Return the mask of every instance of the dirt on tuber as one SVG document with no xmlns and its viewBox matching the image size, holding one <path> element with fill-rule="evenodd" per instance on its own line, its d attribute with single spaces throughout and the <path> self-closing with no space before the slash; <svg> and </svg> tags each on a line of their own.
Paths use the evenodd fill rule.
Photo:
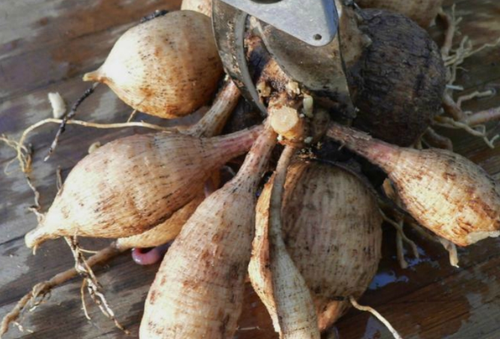
<svg viewBox="0 0 500 339">
<path fill-rule="evenodd" d="M 28 233 L 25 238 L 28 247 L 35 247 L 47 240 L 62 236 L 125 237 L 141 233 L 165 221 L 177 210 L 193 199 L 203 188 L 203 184 L 215 170 L 232 158 L 244 153 L 249 149 L 263 127 L 255 128 L 220 137 L 202 139 L 176 133 L 161 133 L 130 136 L 113 141 L 101 147 L 81 160 L 72 170 L 48 211 L 44 216 L 36 229 Z"/>
<path fill-rule="evenodd" d="M 384 170 L 394 185 L 404 207 L 420 224 L 440 236 L 460 246 L 467 246 L 488 237 L 496 237 L 500 235 L 500 189 L 493 179 L 481 168 L 464 157 L 447 150 L 434 149 L 418 150 L 411 148 L 403 148 L 377 140 L 365 133 L 338 124 L 334 124 L 328 131 L 328 136 L 336 140 Z"/>
<path fill-rule="evenodd" d="M 397 145 L 408 146 L 414 143 L 426 130 L 434 117 L 439 113 L 446 82 L 446 71 L 438 47 L 427 32 L 403 15 L 382 10 L 367 9 L 359 12 L 363 19 L 359 26 L 361 30 L 371 38 L 372 42 L 366 49 L 355 65 L 349 68 L 349 84 L 354 104 L 359 110 L 353 125 L 366 131 L 375 137 Z"/>
<path fill-rule="evenodd" d="M 217 88 L 217 84 L 223 73 L 222 64 L 218 54 L 212 30 L 210 18 L 197 12 L 187 11 L 175 11 L 138 25 L 130 29 L 119 38 L 103 65 L 97 70 L 84 75 L 84 81 L 102 82 L 108 85 L 123 101 L 136 110 L 163 118 L 174 118 L 189 114 L 210 101 Z"/>
<path fill-rule="evenodd" d="M 244 282 L 251 253 L 255 216 L 256 190 L 267 167 L 269 158 L 276 142 L 276 134 L 268 127 L 256 141 L 237 175 L 228 183 L 205 199 L 185 225 L 164 259 L 149 292 L 140 329 L 140 337 L 144 339 L 165 338 L 182 338 L 186 339 L 211 338 L 230 338 L 234 335 L 243 305 Z"/>
<path fill-rule="evenodd" d="M 318 316 L 318 324 L 321 331 L 328 329 L 345 311 L 349 307 L 348 297 L 352 296 L 357 299 L 362 295 L 375 275 L 381 256 L 382 231 L 381 226 L 382 220 L 375 197 L 358 178 L 344 170 L 327 164 L 300 162 L 295 162 L 288 170 L 283 203 L 283 233 L 288 252 L 310 289 Z"/>
</svg>

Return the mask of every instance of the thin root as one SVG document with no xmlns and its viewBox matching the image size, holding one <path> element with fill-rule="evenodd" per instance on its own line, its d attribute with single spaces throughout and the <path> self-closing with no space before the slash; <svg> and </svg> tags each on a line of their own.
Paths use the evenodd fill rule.
<svg viewBox="0 0 500 339">
<path fill-rule="evenodd" d="M 494 149 L 494 143 L 500 136 L 496 134 L 493 138 L 489 139 L 488 138 L 485 131 L 485 127 L 482 125 L 476 125 L 475 128 L 481 128 L 482 130 L 475 129 L 465 122 L 456 121 L 450 117 L 436 116 L 433 123 L 437 126 L 454 129 L 462 129 L 474 136 L 480 137 L 490 148 Z"/>
<path fill-rule="evenodd" d="M 19 162 L 21 170 L 25 177 L 28 186 L 32 191 L 34 195 L 34 204 L 29 209 L 34 213 L 36 217 L 39 223 L 43 218 L 43 214 L 39 211 L 41 211 L 40 199 L 40 193 L 34 185 L 31 177 L 32 165 L 32 160 L 34 151 L 32 145 L 25 146 L 22 144 L 10 139 L 4 135 L 0 135 L 0 141 L 2 141 L 8 146 L 16 150 L 17 154 L 17 158 Z M 8 168 L 12 161 L 17 160 L 15 158 L 8 162 L 4 170 L 4 174 L 9 175 Z"/>
<path fill-rule="evenodd" d="M 420 256 L 419 254 L 417 245 L 410 239 L 405 235 L 403 228 L 403 223 L 401 222 L 397 222 L 393 220 L 386 216 L 384 212 L 381 209 L 380 212 L 384 220 L 396 228 L 397 231 L 400 235 L 403 241 L 407 243 L 411 248 L 414 256 L 415 258 L 419 258 Z"/>
<path fill-rule="evenodd" d="M 31 310 L 33 310 L 51 295 L 50 294 L 52 289 L 78 276 L 79 272 L 74 268 L 73 268 L 57 274 L 50 279 L 46 281 L 36 284 L 29 293 L 26 294 L 16 305 L 2 320 L 0 327 L 0 337 L 7 332 L 10 324 L 16 324 L 20 326 L 17 322 L 22 313 L 27 307 Z M 122 247 L 118 248 L 115 243 L 111 243 L 110 245 L 97 253 L 86 260 L 86 264 L 89 268 L 106 262 L 117 256 L 130 248 Z M 86 312 L 86 308 L 84 308 L 84 312 Z"/>
<path fill-rule="evenodd" d="M 442 102 L 443 110 L 455 120 L 458 121 L 462 121 L 466 119 L 467 117 L 466 115 L 461 109 L 451 96 L 450 94 L 446 93 L 444 93 Z"/>
<path fill-rule="evenodd" d="M 424 228 L 418 224 L 414 223 L 410 223 L 414 230 L 418 232 L 422 236 L 431 241 L 437 243 L 442 244 L 446 251 L 448 251 L 449 255 L 450 264 L 455 267 L 459 267 L 458 263 L 459 263 L 458 255 L 456 245 L 449 241 L 436 235 L 432 234 Z"/>
<path fill-rule="evenodd" d="M 358 304 L 354 297 L 350 296 L 349 299 L 350 302 L 354 308 L 360 311 L 369 312 L 375 317 L 388 329 L 395 339 L 403 339 L 399 334 L 393 327 L 381 314 L 371 307 L 367 306 L 363 306 Z"/>
<path fill-rule="evenodd" d="M 403 243 L 403 239 L 400 232 L 397 232 L 396 238 L 397 252 L 397 256 L 399 264 L 402 269 L 404 269 L 408 268 L 408 264 L 404 257 L 404 250 Z"/>
<path fill-rule="evenodd" d="M 109 305 L 102 291 L 102 288 L 90 266 L 87 262 L 81 251 L 76 238 L 64 237 L 71 250 L 75 260 L 75 269 L 84 280 L 82 286 L 82 299 L 84 311 L 89 319 L 84 300 L 83 292 L 85 287 L 91 298 L 105 316 L 113 321 L 116 327 L 128 334 L 129 332 L 123 328 L 123 327 L 117 320 L 113 311 Z"/>
<path fill-rule="evenodd" d="M 133 122 L 132 121 L 135 117 L 137 113 L 137 111 L 135 108 L 131 113 L 128 119 L 127 118 L 127 123 Z"/>
<path fill-rule="evenodd" d="M 10 324 L 16 324 L 23 311 L 27 307 L 31 310 L 33 310 L 51 295 L 50 294 L 52 289 L 76 277 L 81 273 L 77 270 L 76 267 L 57 274 L 50 279 L 46 281 L 39 283 L 33 287 L 31 291 L 24 296 L 16 305 L 13 310 L 3 317 L 0 327 L 0 337 L 7 332 Z M 82 266 L 89 269 L 95 265 L 105 263 L 129 249 L 129 247 L 118 247 L 114 241 L 107 247 L 101 250 L 94 255 L 85 260 L 85 265 Z M 89 318 L 85 303 L 82 303 L 84 312 L 87 318 Z M 81 254 L 77 255 L 82 258 Z"/>
<path fill-rule="evenodd" d="M 448 150 L 453 151 L 453 145 L 452 141 L 448 138 L 439 134 L 435 130 L 430 127 L 428 127 L 428 128 L 424 134 L 423 137 L 424 142 L 428 145 L 432 147 L 435 147 Z"/>
<path fill-rule="evenodd" d="M 491 90 L 486 90 L 488 91 L 479 92 L 481 91 L 476 91 L 466 95 L 459 96 L 456 103 L 459 108 L 461 108 L 464 101 L 468 101 L 473 99 L 476 98 L 480 98 L 487 97 L 491 96 L 495 94 L 495 91 Z"/>
<path fill-rule="evenodd" d="M 456 29 L 461 19 L 457 20 L 455 13 L 455 5 L 453 5 L 451 11 L 452 11 L 451 15 L 446 13 L 442 10 L 440 11 L 439 16 L 444 22 L 446 26 L 445 38 L 443 45 L 441 49 L 441 54 L 443 58 L 448 57 L 453 44 L 453 39 L 455 35 Z"/>
<path fill-rule="evenodd" d="M 4 169 L 4 173 L 8 176 L 11 172 L 8 171 L 10 164 L 17 159 L 19 161 L 21 170 L 24 173 L 30 173 L 32 169 L 31 164 L 32 166 L 32 154 L 33 152 L 31 146 L 25 146 L 21 143 L 10 139 L 5 135 L 2 134 L 0 137 L 0 141 L 2 141 L 8 146 L 13 149 L 17 152 L 17 157 L 8 162 Z"/>
<path fill-rule="evenodd" d="M 476 126 L 484 124 L 490 121 L 492 121 L 500 119 L 500 107 L 495 107 L 497 108 L 493 108 L 475 113 L 470 115 L 466 118 L 465 123 L 469 125 L 470 126 Z"/>
<path fill-rule="evenodd" d="M 60 137 L 62 133 L 64 133 L 66 125 L 70 119 L 74 117 L 78 108 L 83 102 L 87 98 L 94 92 L 99 83 L 94 83 L 91 87 L 87 89 L 84 93 L 73 105 L 71 109 L 63 118 L 61 122 L 60 126 L 50 147 L 47 155 L 45 158 L 45 162 L 49 159 L 52 154 L 57 146 Z"/>
<path fill-rule="evenodd" d="M 140 127 L 147 128 L 159 131 L 172 132 L 176 130 L 169 127 L 164 127 L 144 122 L 112 123 L 110 124 L 96 123 L 77 120 L 68 120 L 65 124 L 72 125 L 80 125 L 86 127 L 101 129 L 110 129 L 130 127 Z M 18 159 L 21 164 L 21 169 L 25 172 L 26 168 L 25 159 L 23 159 L 23 151 L 25 148 L 24 143 L 29 133 L 38 128 L 44 125 L 52 123 L 61 124 L 63 120 L 59 119 L 52 118 L 48 118 L 38 122 L 34 124 L 29 127 L 23 132 L 19 141 L 16 148 L 18 155 L 17 154 Z"/>
<path fill-rule="evenodd" d="M 439 237 L 438 239 L 443 246 L 448 252 L 449 253 L 449 257 L 450 265 L 458 268 L 459 267 L 458 263 L 459 263 L 458 255 L 456 245 L 449 241 L 449 240 Z"/>
<path fill-rule="evenodd" d="M 428 240 L 434 242 L 438 243 L 440 242 L 438 238 L 439 237 L 437 237 L 418 224 L 414 222 L 409 222 L 409 225 L 423 237 Z"/>
</svg>

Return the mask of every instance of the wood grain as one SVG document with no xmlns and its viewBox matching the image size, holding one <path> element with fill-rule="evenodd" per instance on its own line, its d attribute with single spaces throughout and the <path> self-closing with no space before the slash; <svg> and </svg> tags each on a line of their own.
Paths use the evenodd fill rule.
<svg viewBox="0 0 500 339">
<path fill-rule="evenodd" d="M 84 2 L 73 0 L 19 0 L 0 2 L 0 132 L 15 138 L 30 124 L 52 115 L 46 93 L 57 90 L 70 104 L 89 86 L 80 80 L 83 73 L 97 67 L 103 60 L 118 36 L 142 17 L 159 8 L 177 8 L 180 1 L 97 0 Z M 499 240 L 491 239 L 460 251 L 461 269 L 449 267 L 447 255 L 438 245 L 430 243 L 409 232 L 422 250 L 421 260 L 411 260 L 411 268 L 404 270 L 398 268 L 395 256 L 395 232 L 390 228 L 385 228 L 384 256 L 377 276 L 361 302 L 375 307 L 390 320 L 405 338 L 500 338 L 500 273 Z M 0 174 L 0 317 L 10 310 L 21 297 L 36 283 L 72 266 L 71 253 L 63 241 L 52 241 L 41 247 L 35 257 L 24 245 L 23 235 L 35 226 L 37 220 L 27 209 L 32 203 L 32 195 L 14 162 L 10 167 L 10 175 Z M 22 322 L 25 333 L 13 327 L 5 338 L 121 338 L 126 337 L 89 302 L 90 323 L 83 315 L 79 296 L 80 280 L 76 279 L 53 292 L 51 298 L 33 312 L 27 312 Z M 48 207 L 55 194 L 55 170 L 59 164 L 65 174 L 85 155 L 90 144 L 97 140 L 103 143 L 128 134 L 146 132 L 140 128 L 106 131 L 69 126 L 55 155 L 46 163 L 42 161 L 57 126 L 45 126 L 36 131 L 29 140 L 35 146 L 34 181 L 42 193 L 41 206 Z M 105 288 L 107 297 L 118 318 L 136 337 L 146 293 L 158 266 L 143 267 L 135 265 L 127 253 L 96 271 Z M 464 18 L 460 36 L 469 35 L 476 45 L 495 40 L 500 36 L 500 2 L 487 0 L 469 1 L 455 1 L 458 15 Z M 481 52 L 467 60 L 457 82 L 469 91 L 500 88 L 500 47 Z M 126 120 L 131 110 L 104 86 L 100 86 L 93 97 L 83 104 L 78 114 L 81 119 L 104 122 Z M 276 338 L 267 314 L 249 286 L 246 293 L 247 300 L 237 339 L 264 338 Z M 482 141 L 459 131 L 442 131 L 453 137 L 457 151 L 468 156 L 482 166 L 498 180 L 500 176 L 500 150 L 489 150 Z M 351 311 L 337 323 L 342 338 L 354 339 L 392 338 L 371 315 Z M 500 95 L 467 102 L 465 108 L 473 111 L 500 105 Z M 3 168 L 15 154 L 11 149 L 2 145 L 0 149 L 0 164 Z M 85 248 L 98 250 L 108 243 L 102 240 L 83 240 Z M 494 124 L 490 128 L 490 134 L 500 133 L 500 128 Z M 435 27 L 433 35 L 439 40 L 442 34 Z M 141 115 L 138 119 L 158 120 Z M 453 1 L 445 0 L 446 7 Z"/>
</svg>

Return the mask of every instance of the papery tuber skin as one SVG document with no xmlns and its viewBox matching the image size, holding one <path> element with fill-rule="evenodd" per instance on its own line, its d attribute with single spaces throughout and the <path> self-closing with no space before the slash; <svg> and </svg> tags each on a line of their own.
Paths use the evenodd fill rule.
<svg viewBox="0 0 500 339">
<path fill-rule="evenodd" d="M 84 81 L 102 82 L 106 84 L 127 104 L 139 111 L 164 118 L 174 118 L 189 114 L 210 101 L 217 88 L 217 84 L 223 73 L 222 64 L 215 44 L 210 17 L 196 12 L 187 10 L 170 12 L 164 16 L 138 25 L 130 29 L 119 38 L 103 65 L 97 70 L 84 75 Z"/>
<path fill-rule="evenodd" d="M 362 295 L 375 275 L 381 257 L 382 221 L 376 198 L 356 176 L 342 169 L 321 163 L 295 162 L 288 170 L 283 203 L 283 233 L 288 252 L 304 278 L 313 296 L 318 316 L 318 324 L 321 331 L 326 330 L 342 315 L 349 305 L 348 297 L 352 296 L 357 299 Z"/>
<path fill-rule="evenodd" d="M 360 12 L 364 20 L 358 27 L 371 38 L 372 44 L 368 46 L 356 65 L 349 69 L 349 84 L 354 104 L 359 110 L 353 125 L 366 131 L 375 137 L 397 145 L 408 146 L 414 143 L 429 126 L 434 116 L 439 113 L 446 82 L 446 71 L 438 47 L 427 32 L 403 15 L 382 10 L 367 9 Z"/>
<path fill-rule="evenodd" d="M 252 246 L 252 256 L 249 266 L 249 274 L 252 285 L 270 313 L 275 330 L 280 333 L 280 339 L 296 338 L 300 339 L 305 338 L 309 339 L 320 338 L 317 316 L 311 293 L 304 279 L 289 254 L 283 241 L 282 222 L 282 206 L 283 188 L 286 178 L 286 172 L 295 148 L 287 146 L 281 156 L 274 176 L 265 186 L 259 198 L 256 211 L 256 233 Z"/>
<path fill-rule="evenodd" d="M 203 183 L 210 177 L 211 173 L 232 158 L 246 152 L 250 147 L 262 128 L 257 126 L 251 130 L 247 130 L 226 136 L 211 138 L 196 138 L 176 133 L 161 133 L 130 136 L 113 141 L 101 147 L 83 159 L 73 168 L 50 208 L 37 227 L 26 235 L 25 240 L 28 247 L 35 247 L 46 240 L 66 236 L 111 237 L 125 237 L 141 233 L 165 221 L 177 210 L 193 199 L 203 188 Z"/>
<path fill-rule="evenodd" d="M 162 223 L 155 226 L 151 229 L 142 233 L 128 237 L 116 239 L 117 247 L 122 248 L 146 248 L 158 246 L 169 242 L 175 239 L 180 232 L 185 223 L 204 199 L 204 196 L 201 191 L 196 197 L 187 204 L 172 214 L 172 216 Z"/>
<path fill-rule="evenodd" d="M 500 235 L 500 189 L 494 180 L 481 168 L 464 157 L 447 150 L 435 149 L 418 150 L 411 148 L 398 147 L 373 138 L 362 132 L 334 123 L 328 132 L 328 136 L 340 142 L 348 148 L 366 158 L 371 162 L 384 170 L 396 188 L 397 193 L 402 202 L 405 209 L 424 227 L 459 246 L 467 246 L 488 237 L 496 237 Z"/>
<path fill-rule="evenodd" d="M 238 174 L 228 183 L 205 199 L 185 225 L 165 257 L 149 292 L 140 329 L 140 338 L 146 339 L 165 338 L 176 338 L 191 339 L 232 338 L 236 330 L 237 321 L 243 306 L 244 281 L 251 252 L 251 245 L 254 231 L 256 195 L 257 187 L 267 166 L 271 151 L 276 141 L 276 134 L 268 128 L 258 139 L 252 148 Z"/>
<path fill-rule="evenodd" d="M 408 17 L 424 28 L 429 27 L 433 22 L 442 8 L 443 0 L 356 0 L 356 4 L 363 8 L 377 8 L 395 12 L 402 14 Z"/>
</svg>

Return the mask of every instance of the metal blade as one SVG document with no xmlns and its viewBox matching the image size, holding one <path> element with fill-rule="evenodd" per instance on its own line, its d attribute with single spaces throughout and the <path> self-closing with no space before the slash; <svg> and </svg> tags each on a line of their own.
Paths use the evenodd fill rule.
<svg viewBox="0 0 500 339">
<path fill-rule="evenodd" d="M 212 19 L 215 38 L 219 52 L 221 58 L 226 71 L 238 87 L 246 99 L 254 103 L 257 108 L 267 115 L 267 108 L 260 102 L 258 93 L 253 82 L 248 67 L 245 54 L 244 42 L 246 22 L 248 14 L 220 0 L 214 0 L 212 10 Z"/>
<path fill-rule="evenodd" d="M 355 117 L 355 111 L 350 94 L 340 47 L 340 39 L 339 34 L 332 42 L 325 46 L 318 47 L 307 44 L 268 24 L 261 22 L 260 33 L 264 41 L 266 47 L 283 70 L 286 73 L 293 79 L 302 84 L 317 95 L 329 98 L 344 105 L 343 110 L 348 117 Z"/>
<path fill-rule="evenodd" d="M 338 20 L 335 9 L 335 5 L 333 0 L 230 0 L 221 0 L 228 4 L 243 11 L 312 46 L 324 46 L 331 42 L 337 34 Z"/>
</svg>

